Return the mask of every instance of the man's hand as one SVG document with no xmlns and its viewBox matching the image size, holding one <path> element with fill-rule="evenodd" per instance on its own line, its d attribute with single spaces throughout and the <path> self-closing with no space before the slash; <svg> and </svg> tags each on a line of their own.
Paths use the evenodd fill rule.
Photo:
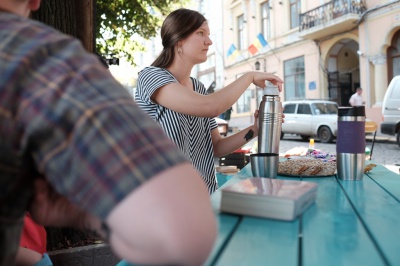
<svg viewBox="0 0 400 266">
<path fill-rule="evenodd" d="M 42 178 L 36 178 L 34 185 L 34 197 L 31 203 L 29 211 L 33 219 L 38 223 L 46 226 L 61 227 L 74 227 L 81 230 L 85 230 L 93 232 L 102 237 L 105 238 L 107 234 L 104 230 L 100 219 L 82 210 L 72 203 L 65 197 L 55 192 L 54 190 L 46 180 Z"/>
<path fill-rule="evenodd" d="M 36 178 L 34 185 L 34 197 L 31 203 L 29 211 L 31 215 L 37 223 L 48 226 L 55 226 L 59 227 L 70 226 L 79 226 L 79 222 L 82 218 L 80 217 L 84 216 L 84 212 L 80 210 L 77 206 L 73 205 L 68 199 L 55 192 L 54 190 L 45 179 L 41 178 Z"/>
</svg>

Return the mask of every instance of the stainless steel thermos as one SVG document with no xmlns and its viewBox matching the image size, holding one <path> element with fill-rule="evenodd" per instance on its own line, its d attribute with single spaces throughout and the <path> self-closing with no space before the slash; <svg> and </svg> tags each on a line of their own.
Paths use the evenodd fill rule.
<svg viewBox="0 0 400 266">
<path fill-rule="evenodd" d="M 365 106 L 355 106 L 353 107 L 339 107 L 338 112 L 338 130 L 336 148 L 337 153 L 336 157 L 337 165 L 337 173 L 339 178 L 345 180 L 362 180 L 364 172 L 365 160 L 365 149 L 366 145 L 365 134 Z"/>
<path fill-rule="evenodd" d="M 282 104 L 280 100 L 278 87 L 269 82 L 266 82 L 266 86 L 264 89 L 264 95 L 261 102 L 259 107 L 258 136 L 258 153 L 279 153 L 279 148 L 281 132 L 282 118 Z"/>
</svg>

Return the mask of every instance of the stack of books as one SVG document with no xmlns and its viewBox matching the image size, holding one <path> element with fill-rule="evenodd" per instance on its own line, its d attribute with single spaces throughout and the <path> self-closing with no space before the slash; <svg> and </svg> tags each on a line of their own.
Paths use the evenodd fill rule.
<svg viewBox="0 0 400 266">
<path fill-rule="evenodd" d="M 302 213 L 315 202 L 317 193 L 317 184 L 312 182 L 289 180 L 285 180 L 255 177 L 249 178 L 221 188 L 221 211 L 231 213 L 254 216 L 290 221 L 293 220 Z"/>
</svg>

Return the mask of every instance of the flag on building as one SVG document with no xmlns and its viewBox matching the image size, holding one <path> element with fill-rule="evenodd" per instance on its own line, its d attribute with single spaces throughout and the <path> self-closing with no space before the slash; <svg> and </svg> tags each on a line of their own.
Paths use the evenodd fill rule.
<svg viewBox="0 0 400 266">
<path fill-rule="evenodd" d="M 259 33 L 254 41 L 248 48 L 249 52 L 253 55 L 257 53 L 261 48 L 267 46 L 268 44 L 264 37 L 261 33 Z"/>
<path fill-rule="evenodd" d="M 253 55 L 257 53 L 258 52 L 258 48 L 253 44 L 252 44 L 248 47 L 248 51 Z"/>
<path fill-rule="evenodd" d="M 239 56 L 240 53 L 239 52 L 236 48 L 234 44 L 231 44 L 231 45 L 227 52 L 227 57 L 232 60 L 235 60 L 237 56 Z"/>
</svg>

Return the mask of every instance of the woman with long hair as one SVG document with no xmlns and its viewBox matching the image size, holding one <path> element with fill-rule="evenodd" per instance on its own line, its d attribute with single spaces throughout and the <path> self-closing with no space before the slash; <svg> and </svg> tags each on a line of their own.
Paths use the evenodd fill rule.
<svg viewBox="0 0 400 266">
<path fill-rule="evenodd" d="M 196 79 L 190 76 L 193 67 L 206 61 L 209 47 L 212 43 L 210 37 L 210 31 L 207 21 L 203 15 L 196 11 L 182 8 L 174 11 L 167 16 L 161 28 L 161 34 L 163 50 L 150 67 L 144 68 L 139 74 L 135 99 L 139 106 L 161 125 L 166 133 L 193 164 L 202 177 L 210 193 L 214 192 L 218 188 L 215 176 L 214 165 L 214 156 L 218 157 L 232 152 L 245 144 L 257 135 L 258 131 L 257 121 L 258 111 L 255 112 L 255 123 L 247 128 L 233 135 L 226 137 L 220 135 L 214 118 L 232 106 L 252 83 L 260 87 L 264 87 L 266 79 L 277 85 L 281 91 L 283 81 L 273 74 L 251 71 L 246 73 L 227 86 L 211 94 L 207 95 L 205 86 Z"/>
</svg>

